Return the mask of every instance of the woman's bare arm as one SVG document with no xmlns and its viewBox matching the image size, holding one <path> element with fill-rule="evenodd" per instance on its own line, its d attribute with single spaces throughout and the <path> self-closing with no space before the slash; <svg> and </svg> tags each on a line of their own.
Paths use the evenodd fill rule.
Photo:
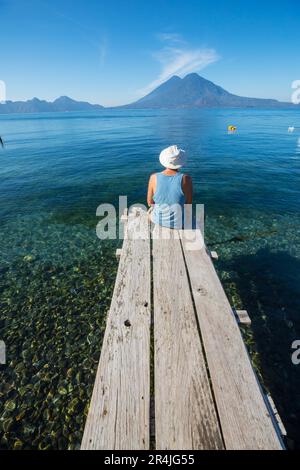
<svg viewBox="0 0 300 470">
<path fill-rule="evenodd" d="M 182 181 L 182 189 L 185 196 L 185 204 L 192 204 L 193 198 L 193 188 L 192 179 L 190 176 L 186 175 L 184 175 Z"/>
<path fill-rule="evenodd" d="M 154 205 L 153 196 L 155 192 L 156 181 L 155 174 L 154 174 L 150 176 L 148 186 L 147 202 L 148 206 Z"/>
</svg>

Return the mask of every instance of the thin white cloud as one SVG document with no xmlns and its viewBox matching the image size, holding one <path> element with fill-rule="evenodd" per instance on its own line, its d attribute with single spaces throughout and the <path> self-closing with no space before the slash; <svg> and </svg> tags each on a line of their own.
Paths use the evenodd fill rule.
<svg viewBox="0 0 300 470">
<path fill-rule="evenodd" d="M 105 61 L 107 55 L 108 49 L 108 42 L 106 36 L 103 36 L 101 40 L 99 45 L 100 61 L 101 65 L 103 65 Z"/>
<path fill-rule="evenodd" d="M 154 89 L 170 78 L 174 75 L 182 77 L 189 73 L 198 72 L 202 70 L 219 59 L 217 52 L 213 49 L 205 48 L 190 48 L 178 34 L 163 33 L 159 35 L 160 40 L 169 43 L 152 56 L 161 63 L 162 68 L 158 77 L 142 89 L 138 90 L 138 95 L 143 96 L 149 93 Z"/>
<path fill-rule="evenodd" d="M 106 34 L 103 33 L 100 40 L 96 39 L 99 35 L 99 30 L 92 29 L 88 26 L 85 26 L 84 22 L 75 20 L 70 14 L 66 15 L 62 12 L 59 8 L 53 7 L 53 2 L 46 0 L 37 0 L 56 16 L 71 24 L 76 27 L 79 33 L 86 43 L 90 44 L 94 48 L 99 51 L 100 64 L 103 65 L 105 61 L 108 51 L 108 42 Z"/>
<path fill-rule="evenodd" d="M 186 44 L 181 35 L 176 33 L 158 33 L 157 36 L 158 39 L 162 41 L 166 41 L 173 44 Z"/>
</svg>

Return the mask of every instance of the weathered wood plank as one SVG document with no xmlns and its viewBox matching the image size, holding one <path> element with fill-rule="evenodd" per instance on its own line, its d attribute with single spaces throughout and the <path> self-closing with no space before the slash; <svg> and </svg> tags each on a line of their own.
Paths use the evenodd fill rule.
<svg viewBox="0 0 300 470">
<path fill-rule="evenodd" d="M 211 258 L 216 261 L 218 261 L 219 257 L 217 252 L 215 251 L 211 251 L 210 254 Z"/>
<path fill-rule="evenodd" d="M 275 404 L 270 394 L 269 394 L 265 397 L 273 414 L 274 418 L 276 421 L 279 428 L 280 432 L 282 436 L 287 436 L 287 432 L 279 414 Z"/>
<path fill-rule="evenodd" d="M 281 441 L 275 429 L 265 403 L 238 326 L 229 303 L 207 251 L 199 245 L 199 249 L 190 250 L 186 247 L 191 243 L 185 239 L 184 232 L 181 232 L 181 236 L 185 259 L 187 265 L 204 346 L 225 443 L 226 449 L 282 449 Z"/>
<path fill-rule="evenodd" d="M 209 382 L 194 310 L 178 232 L 156 227 L 153 236 L 153 274 L 154 308 L 155 374 L 155 412 L 156 448 L 162 450 L 174 449 L 178 450 L 193 449 L 223 449 L 223 444 L 211 391 Z M 158 229 L 162 232 L 158 238 Z M 176 233 L 177 239 L 173 238 Z"/>
<path fill-rule="evenodd" d="M 140 217 L 128 216 L 127 233 L 128 239 L 124 240 L 116 281 L 105 333 L 100 360 L 82 443 L 82 449 L 130 450 L 141 449 L 149 449 L 150 368 L 150 326 L 151 306 L 150 287 L 151 283 L 150 272 L 150 250 L 149 229 L 147 216 L 144 212 Z M 133 236 L 139 232 L 140 239 L 134 241 Z"/>
<path fill-rule="evenodd" d="M 238 321 L 239 324 L 247 326 L 250 326 L 251 324 L 252 323 L 247 311 L 245 310 L 237 310 L 233 309 L 233 310 L 237 317 Z"/>
</svg>

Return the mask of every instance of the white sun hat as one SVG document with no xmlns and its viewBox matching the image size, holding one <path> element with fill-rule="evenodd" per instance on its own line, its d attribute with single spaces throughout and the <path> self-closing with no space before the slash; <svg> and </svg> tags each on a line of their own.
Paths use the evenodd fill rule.
<svg viewBox="0 0 300 470">
<path fill-rule="evenodd" d="M 176 144 L 165 149 L 161 152 L 159 160 L 162 165 L 167 168 L 170 169 L 176 170 L 181 168 L 186 162 L 187 156 L 186 157 L 186 152 L 183 150 L 178 148 Z"/>
</svg>

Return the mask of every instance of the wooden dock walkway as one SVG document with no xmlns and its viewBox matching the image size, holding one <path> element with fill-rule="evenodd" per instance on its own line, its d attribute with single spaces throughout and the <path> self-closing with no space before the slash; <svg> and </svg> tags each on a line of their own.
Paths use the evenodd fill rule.
<svg viewBox="0 0 300 470">
<path fill-rule="evenodd" d="M 283 449 L 280 433 L 272 408 L 263 393 L 252 367 L 237 321 L 214 268 L 210 255 L 205 247 L 200 231 L 174 231 L 156 226 L 151 234 L 147 216 L 145 212 L 136 208 L 129 216 L 126 225 L 127 235 L 123 243 L 117 276 L 90 407 L 82 442 L 82 449 L 127 450 L 150 449 L 150 421 L 154 421 L 153 441 L 157 450 L 186 450 L 233 449 L 238 450 Z M 154 399 L 155 408 L 149 412 Z"/>
</svg>

